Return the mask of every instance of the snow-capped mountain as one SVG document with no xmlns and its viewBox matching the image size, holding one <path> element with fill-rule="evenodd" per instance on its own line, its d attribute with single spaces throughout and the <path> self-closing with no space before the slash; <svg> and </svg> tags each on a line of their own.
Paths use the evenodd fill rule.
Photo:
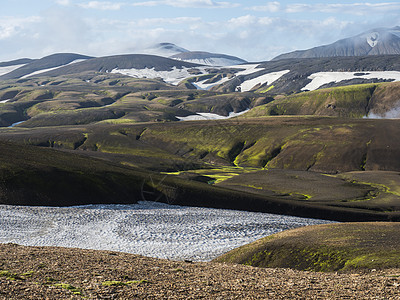
<svg viewBox="0 0 400 300">
<path fill-rule="evenodd" d="M 246 63 L 246 61 L 238 57 L 221 54 L 205 52 L 201 51 L 190 51 L 188 52 L 184 52 L 171 56 L 171 58 L 179 60 L 187 61 L 188 62 L 206 65 L 213 66 L 229 66 L 241 64 Z"/>
<path fill-rule="evenodd" d="M 165 43 L 159 43 L 143 50 L 139 51 L 139 53 L 151 55 L 153 55 L 165 57 L 169 57 L 178 54 L 188 52 L 190 51 L 188 50 L 171 43 L 163 42 Z"/>
<path fill-rule="evenodd" d="M 160 56 L 188 62 L 192 63 L 218 67 L 219 66 L 228 66 L 246 63 L 246 61 L 240 58 L 223 54 L 215 53 L 211 53 L 203 51 L 191 51 L 176 45 L 172 43 L 160 43 L 153 46 L 140 51 L 138 52 L 145 54 Z"/>
<path fill-rule="evenodd" d="M 306 50 L 295 51 L 277 56 L 272 60 L 276 60 L 292 58 L 315 58 L 324 57 L 347 56 L 385 55 L 396 54 L 400 54 L 400 27 L 399 26 L 392 28 L 380 28 L 367 31 L 356 36 L 340 40 L 332 44 L 321 46 Z"/>
</svg>

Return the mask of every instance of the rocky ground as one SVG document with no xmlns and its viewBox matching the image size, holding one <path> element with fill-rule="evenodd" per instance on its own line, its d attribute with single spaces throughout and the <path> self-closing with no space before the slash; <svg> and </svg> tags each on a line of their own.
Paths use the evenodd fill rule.
<svg viewBox="0 0 400 300">
<path fill-rule="evenodd" d="M 288 269 L 262 269 L 248 266 L 221 264 L 207 262 L 203 263 L 181 262 L 156 259 L 125 253 L 51 247 L 28 247 L 11 244 L 0 244 L 0 299 L 7 299 L 187 299 L 400 299 L 400 269 L 359 271 L 355 273 L 321 273 L 297 271 Z"/>
</svg>

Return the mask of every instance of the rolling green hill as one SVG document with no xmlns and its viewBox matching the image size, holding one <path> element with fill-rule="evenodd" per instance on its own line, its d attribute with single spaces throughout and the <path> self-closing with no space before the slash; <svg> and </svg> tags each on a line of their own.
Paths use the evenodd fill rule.
<svg viewBox="0 0 400 300">
<path fill-rule="evenodd" d="M 304 227 L 286 231 L 261 239 L 233 250 L 219 257 L 215 261 L 220 262 L 237 263 L 260 267 L 285 268 L 293 268 L 301 270 L 318 271 L 348 271 L 356 269 L 373 269 L 396 268 L 400 266 L 399 253 L 400 240 L 398 234 L 400 223 L 343 223 L 339 224 L 330 224 Z"/>
<path fill-rule="evenodd" d="M 308 115 L 331 116 L 350 118 L 362 118 L 371 114 L 375 114 L 382 117 L 389 111 L 394 108 L 398 107 L 399 103 L 397 96 L 400 91 L 400 83 L 389 83 L 365 84 L 322 89 L 285 96 L 279 96 L 267 104 L 256 107 L 250 112 L 241 117 L 277 116 L 275 115 Z"/>
</svg>

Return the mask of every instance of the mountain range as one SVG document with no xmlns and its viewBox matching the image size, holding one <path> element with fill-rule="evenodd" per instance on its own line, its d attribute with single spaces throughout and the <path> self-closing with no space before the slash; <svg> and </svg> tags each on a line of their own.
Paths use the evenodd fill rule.
<svg viewBox="0 0 400 300">
<path fill-rule="evenodd" d="M 273 60 L 287 59 L 292 58 L 312 58 L 346 56 L 386 55 L 400 54 L 400 26 L 390 28 L 378 28 L 367 31 L 355 36 L 339 40 L 331 44 L 312 48 L 305 50 L 300 50 L 288 53 L 282 54 L 274 58 Z"/>
</svg>

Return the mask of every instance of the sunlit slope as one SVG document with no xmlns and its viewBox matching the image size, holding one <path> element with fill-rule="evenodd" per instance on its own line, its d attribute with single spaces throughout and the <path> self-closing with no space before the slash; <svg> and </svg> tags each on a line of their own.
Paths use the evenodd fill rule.
<svg viewBox="0 0 400 300">
<path fill-rule="evenodd" d="M 260 104 L 266 103 L 264 96 L 252 93 L 236 93 L 224 94 L 202 90 L 187 89 L 184 85 L 180 86 L 175 86 L 165 83 L 160 79 L 139 79 L 110 74 L 104 75 L 94 74 L 82 74 L 76 78 L 64 76 L 49 78 L 35 78 L 20 82 L 13 80 L 0 82 L 0 126 L 7 126 L 24 121 L 19 127 L 34 127 L 89 124 L 101 121 L 121 123 L 130 123 L 158 121 L 178 121 L 177 117 L 183 117 L 201 112 L 217 114 L 227 116 L 232 112 L 240 112 Z"/>
<path fill-rule="evenodd" d="M 141 164 L 143 158 L 152 157 L 152 165 L 156 167 L 158 160 L 168 159 L 172 165 L 176 161 L 187 162 L 191 164 L 195 162 L 245 167 L 288 169 L 316 171 L 332 173 L 361 170 L 400 170 L 400 139 L 396 138 L 400 135 L 399 120 L 353 119 L 342 119 L 322 117 L 271 117 L 269 118 L 182 122 L 134 124 L 97 124 L 75 127 L 56 127 L 25 129 L 9 128 L 0 129 L 0 139 L 7 140 L 22 141 L 29 144 L 80 150 L 84 150 L 95 155 L 109 153 L 115 155 L 122 155 L 118 160 Z M 182 169 L 181 165 L 174 169 Z"/>
<path fill-rule="evenodd" d="M 277 115 L 309 115 L 332 116 L 350 118 L 362 118 L 367 116 L 382 117 L 396 117 L 390 112 L 400 106 L 398 95 L 400 91 L 400 83 L 396 82 L 392 83 L 366 84 L 323 89 L 295 94 L 286 96 L 278 96 L 272 101 L 264 105 L 255 108 L 241 117 L 253 117 Z"/>
<path fill-rule="evenodd" d="M 273 211 L 279 213 L 295 214 L 295 211 L 308 216 L 316 212 L 320 215 L 330 215 L 335 218 L 333 214 L 321 207 L 315 207 L 307 211 L 294 202 L 284 200 L 274 197 L 253 196 L 244 193 L 212 186 L 192 181 L 188 181 L 144 170 L 119 165 L 101 160 L 61 151 L 5 142 L 0 142 L 0 204 L 18 205 L 49 206 L 61 206 L 116 203 L 121 204 L 132 204 L 138 201 L 158 201 L 173 204 L 180 204 L 221 208 L 230 208 L 260 211 Z M 355 212 L 361 218 L 366 217 L 384 219 L 388 217 Z M 354 217 L 351 212 L 347 217 Z"/>
<path fill-rule="evenodd" d="M 286 231 L 264 238 L 233 250 L 219 257 L 215 261 L 222 262 L 237 263 L 261 267 L 274 267 L 293 268 L 302 270 L 325 271 L 330 271 L 360 269 L 371 269 L 398 268 L 400 264 L 400 241 L 398 233 L 400 227 L 399 223 L 344 223 L 340 224 L 330 224 L 304 227 Z"/>
</svg>

